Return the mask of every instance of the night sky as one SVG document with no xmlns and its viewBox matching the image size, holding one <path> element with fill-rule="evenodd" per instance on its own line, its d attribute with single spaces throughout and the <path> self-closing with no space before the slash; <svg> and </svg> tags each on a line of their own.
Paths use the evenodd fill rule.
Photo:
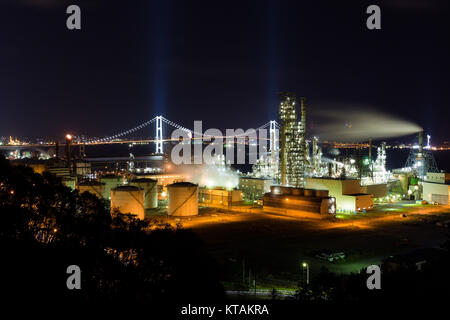
<svg viewBox="0 0 450 320">
<path fill-rule="evenodd" d="M 277 117 L 277 91 L 293 91 L 306 98 L 310 115 L 326 106 L 346 112 L 346 106 L 359 106 L 362 113 L 366 105 L 403 118 L 421 126 L 439 142 L 450 138 L 448 127 L 450 116 L 450 12 L 447 0 L 344 1 L 124 1 L 2 0 L 0 6 L 0 136 L 62 137 L 66 132 L 96 136 L 110 135 L 135 126 L 159 114 L 181 125 L 192 128 L 194 120 L 204 120 L 204 127 L 231 128 L 245 128 L 256 127 Z M 66 28 L 66 7 L 70 4 L 80 5 L 82 12 L 82 31 L 71 31 Z M 366 8 L 370 3 L 381 6 L 382 29 L 371 31 L 366 28 Z M 310 129 L 317 120 L 312 115 L 308 120 Z"/>
</svg>

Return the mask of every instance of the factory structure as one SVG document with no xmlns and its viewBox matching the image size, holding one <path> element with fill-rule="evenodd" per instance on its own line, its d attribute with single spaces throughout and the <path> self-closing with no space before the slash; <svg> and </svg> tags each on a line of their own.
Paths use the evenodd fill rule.
<svg viewBox="0 0 450 320">
<path fill-rule="evenodd" d="M 350 195 L 343 195 L 337 186 L 341 186 L 341 182 L 328 177 L 328 183 L 315 183 L 312 178 L 321 176 L 325 171 L 322 167 L 322 151 L 319 146 L 317 137 L 312 138 L 312 153 L 308 152 L 310 148 L 306 138 L 306 111 L 305 98 L 301 98 L 299 107 L 295 93 L 279 93 L 279 99 L 280 143 L 281 143 L 277 175 L 272 176 L 274 182 L 278 182 L 279 186 L 272 186 L 269 192 L 265 193 L 263 197 L 263 211 L 294 216 L 327 215 L 335 215 L 338 203 L 342 203 L 343 198 L 351 198 L 355 204 L 352 209 L 358 208 L 360 202 L 364 202 L 368 196 L 359 192 L 354 192 Z M 247 179 L 246 184 L 250 184 Z"/>
<path fill-rule="evenodd" d="M 325 217 L 336 214 L 336 199 L 333 197 L 329 197 L 328 190 L 297 188 L 298 187 L 271 186 L 270 192 L 264 195 L 263 204 L 263 210 L 266 212 L 270 212 L 278 214 L 302 218 L 314 218 Z"/>
<path fill-rule="evenodd" d="M 336 210 L 340 212 L 346 212 L 350 213 L 352 212 L 369 210 L 373 208 L 373 197 L 371 194 L 363 192 L 359 179 L 353 179 L 331 178 L 327 177 L 321 178 L 315 177 L 315 178 L 306 178 L 306 187 L 311 189 L 320 190 L 327 190 L 330 196 L 336 200 Z"/>
<path fill-rule="evenodd" d="M 423 187 L 423 199 L 431 203 L 435 203 L 436 202 L 441 204 L 446 205 L 450 204 L 450 174 L 441 172 L 428 172 L 426 177 L 422 185 Z"/>
<path fill-rule="evenodd" d="M 324 156 L 318 137 L 307 138 L 306 125 L 306 110 L 305 99 L 301 97 L 299 106 L 295 93 L 281 93 L 279 105 L 279 133 L 281 146 L 277 149 L 271 147 L 269 155 L 261 158 L 254 166 L 251 174 L 241 178 L 240 186 L 246 199 L 256 201 L 262 200 L 265 211 L 280 212 L 280 208 L 286 208 L 288 201 L 275 192 L 273 188 L 269 190 L 271 183 L 280 186 L 284 194 L 297 196 L 306 194 L 296 190 L 316 190 L 319 195 L 321 190 L 326 190 L 328 197 L 336 199 L 333 203 L 337 212 L 346 213 L 364 212 L 373 209 L 375 203 L 403 199 L 423 199 L 430 202 L 449 203 L 448 185 L 450 181 L 446 175 L 439 173 L 430 146 L 430 135 L 426 147 L 423 146 L 423 131 L 418 134 L 418 146 L 412 148 L 405 167 L 391 171 L 386 170 L 387 148 L 386 142 L 380 142 L 376 150 L 376 160 L 372 155 L 372 140 L 370 139 L 367 145 L 369 156 L 363 156 L 363 150 L 356 148 L 351 155 Z M 298 203 L 297 211 L 305 211 L 305 205 Z M 292 201 L 289 205 L 289 211 L 295 207 Z M 311 198 L 302 201 L 318 201 Z M 273 158 L 277 161 L 275 166 Z"/>
<path fill-rule="evenodd" d="M 438 171 L 437 165 L 433 155 L 430 149 L 430 135 L 427 136 L 428 140 L 427 146 L 424 148 L 423 139 L 423 131 L 420 131 L 418 137 L 419 142 L 417 148 L 412 148 L 406 162 L 405 168 L 412 172 L 421 179 L 425 179 L 427 173 L 431 172 L 433 173 Z"/>
<path fill-rule="evenodd" d="M 306 162 L 306 138 L 305 134 L 306 128 L 306 122 L 305 99 L 301 97 L 301 104 L 300 106 L 301 116 L 299 120 L 297 109 L 297 101 L 295 93 L 280 93 L 279 119 L 281 123 L 280 136 L 281 145 L 280 156 L 280 175 L 281 185 L 287 185 L 299 188 L 304 187 L 304 182 Z"/>
<path fill-rule="evenodd" d="M 279 93 L 278 121 L 270 121 L 269 146 L 265 153 L 261 153 L 250 173 L 244 174 L 226 164 L 224 154 L 216 154 L 213 163 L 207 166 L 192 165 L 187 169 L 176 168 L 163 153 L 138 158 L 132 154 L 128 157 L 86 158 L 84 147 L 79 149 L 79 155 L 74 155 L 71 135 L 66 135 L 65 152 L 60 152 L 57 143 L 55 157 L 45 160 L 19 160 L 15 163 L 32 167 L 37 174 L 47 171 L 61 178 L 62 183 L 80 193 L 87 192 L 103 200 L 112 213 L 130 213 L 141 219 L 156 215 L 186 217 L 198 215 L 203 207 L 231 210 L 245 206 L 257 206 L 262 212 L 299 217 L 322 217 L 333 216 L 337 213 L 356 213 L 371 210 L 377 203 L 401 199 L 422 200 L 432 203 L 450 204 L 450 174 L 439 172 L 430 145 L 430 135 L 424 147 L 423 131 L 418 133 L 418 145 L 412 148 L 404 167 L 390 171 L 386 169 L 388 145 L 384 142 L 379 142 L 376 148 L 376 158 L 372 156 L 373 140 L 355 146 L 352 150 L 345 150 L 345 154 L 336 149 L 326 149 L 326 143 L 320 143 L 318 136 L 307 136 L 307 107 L 305 98 L 298 99 L 294 92 Z M 368 156 L 364 155 L 364 149 L 368 150 Z"/>
</svg>

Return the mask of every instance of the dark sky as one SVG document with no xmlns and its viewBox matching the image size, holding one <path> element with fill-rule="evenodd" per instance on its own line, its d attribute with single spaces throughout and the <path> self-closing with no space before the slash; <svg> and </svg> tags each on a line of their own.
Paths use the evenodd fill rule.
<svg viewBox="0 0 450 320">
<path fill-rule="evenodd" d="M 438 141 L 450 138 L 448 127 L 450 116 L 450 13 L 447 0 L 342 1 L 150 1 L 2 0 L 0 6 L 0 135 L 47 137 L 63 136 L 67 132 L 100 136 L 109 135 L 135 126 L 159 114 L 186 127 L 193 127 L 193 120 L 204 120 L 204 127 L 235 128 L 256 127 L 277 117 L 277 91 L 292 91 L 307 98 L 309 114 L 326 107 L 338 108 L 345 112 L 345 106 L 361 106 L 360 111 L 369 106 L 419 124 Z M 78 4 L 82 11 L 82 31 L 69 31 L 66 27 L 66 8 L 68 4 Z M 366 9 L 370 3 L 381 6 L 382 30 L 371 31 L 366 28 Z M 307 120 L 312 124 L 316 121 L 313 116 Z"/>
</svg>

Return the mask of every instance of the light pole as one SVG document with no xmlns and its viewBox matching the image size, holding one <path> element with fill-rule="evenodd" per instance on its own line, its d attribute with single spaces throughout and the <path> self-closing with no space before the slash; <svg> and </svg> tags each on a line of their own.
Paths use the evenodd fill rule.
<svg viewBox="0 0 450 320">
<path fill-rule="evenodd" d="M 309 266 L 307 262 L 303 262 L 302 265 L 303 269 L 306 269 L 306 285 L 309 285 Z"/>
</svg>

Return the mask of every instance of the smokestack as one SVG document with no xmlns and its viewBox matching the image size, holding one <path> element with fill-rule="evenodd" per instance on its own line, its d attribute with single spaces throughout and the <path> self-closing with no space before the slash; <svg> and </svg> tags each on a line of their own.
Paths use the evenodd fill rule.
<svg viewBox="0 0 450 320">
<path fill-rule="evenodd" d="M 372 139 L 369 139 L 369 164 L 373 163 L 372 162 Z"/>
<path fill-rule="evenodd" d="M 420 131 L 419 134 L 419 153 L 422 154 L 423 152 L 423 131 Z"/>
</svg>

